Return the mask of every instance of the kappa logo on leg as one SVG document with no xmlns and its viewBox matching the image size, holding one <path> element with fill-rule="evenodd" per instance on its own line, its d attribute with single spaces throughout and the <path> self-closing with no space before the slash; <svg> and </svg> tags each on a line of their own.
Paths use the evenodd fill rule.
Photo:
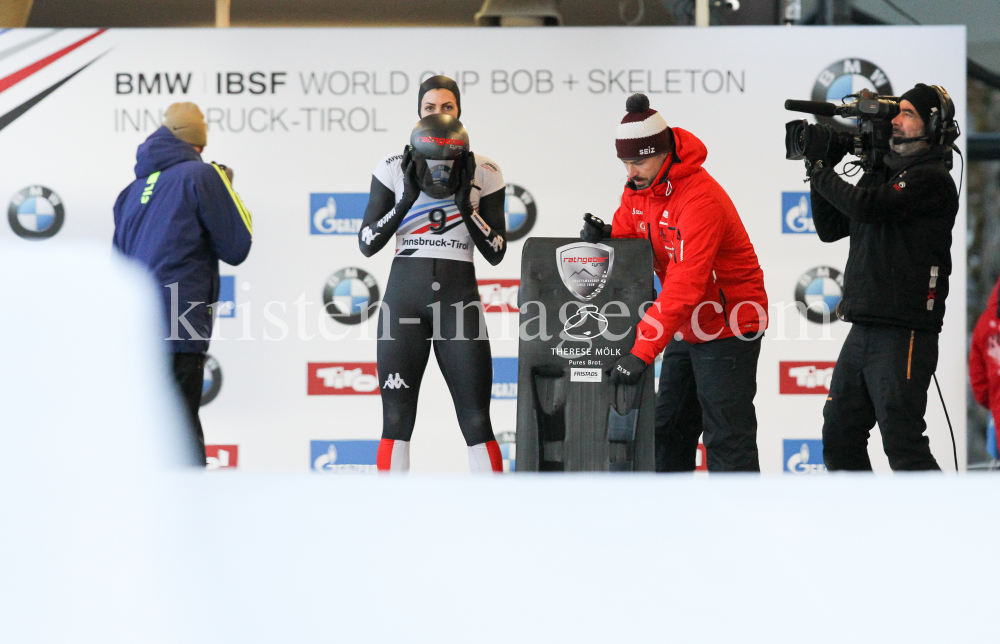
<svg viewBox="0 0 1000 644">
<path fill-rule="evenodd" d="M 390 374 L 382 388 L 396 389 L 409 388 L 398 372 L 395 374 Z"/>
</svg>

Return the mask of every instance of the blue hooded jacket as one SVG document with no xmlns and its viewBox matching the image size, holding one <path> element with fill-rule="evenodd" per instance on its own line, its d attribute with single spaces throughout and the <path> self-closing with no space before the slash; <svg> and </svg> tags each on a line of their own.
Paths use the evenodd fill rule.
<svg viewBox="0 0 1000 644">
<path fill-rule="evenodd" d="M 160 127 L 137 149 L 136 180 L 120 194 L 114 207 L 115 230 L 113 244 L 121 253 L 146 265 L 161 288 L 165 337 L 173 353 L 199 353 L 207 351 L 219 294 L 219 259 L 235 266 L 244 261 L 250 251 L 252 230 L 251 216 L 236 194 L 223 170 L 216 165 L 202 162 L 199 154 L 191 145 L 177 138 L 165 127 Z"/>
</svg>

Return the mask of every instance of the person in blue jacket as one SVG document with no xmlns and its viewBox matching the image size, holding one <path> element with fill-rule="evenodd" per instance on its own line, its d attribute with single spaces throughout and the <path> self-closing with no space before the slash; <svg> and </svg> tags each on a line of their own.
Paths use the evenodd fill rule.
<svg viewBox="0 0 1000 644">
<path fill-rule="evenodd" d="M 119 196 L 114 207 L 115 228 L 113 246 L 124 255 L 145 265 L 160 286 L 164 338 L 172 355 L 173 373 L 183 398 L 201 465 L 205 463 L 204 437 L 198 413 L 202 394 L 205 358 L 219 297 L 219 260 L 236 266 L 246 259 L 251 246 L 252 226 L 251 216 L 232 187 L 232 171 L 222 165 L 202 162 L 201 154 L 207 142 L 207 127 L 200 109 L 193 103 L 174 103 L 166 110 L 163 124 L 138 147 L 135 179 Z"/>
</svg>

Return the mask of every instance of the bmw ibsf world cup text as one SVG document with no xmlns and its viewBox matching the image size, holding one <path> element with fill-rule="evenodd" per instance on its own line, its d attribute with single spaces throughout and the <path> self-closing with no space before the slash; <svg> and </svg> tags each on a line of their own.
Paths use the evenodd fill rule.
<svg viewBox="0 0 1000 644">
<path fill-rule="evenodd" d="M 119 70 L 107 82 L 117 96 L 128 96 L 131 104 L 114 108 L 114 131 L 121 133 L 152 133 L 163 123 L 162 98 L 205 101 L 204 112 L 209 131 L 237 134 L 286 133 L 302 132 L 340 134 L 389 132 L 387 120 L 379 115 L 382 97 L 402 97 L 430 76 L 444 73 L 457 81 L 464 96 L 486 93 L 515 97 L 555 94 L 629 95 L 638 92 L 649 94 L 724 96 L 745 93 L 747 84 L 746 69 L 625 69 L 597 68 L 576 70 L 526 69 L 458 70 L 426 70 L 416 74 L 399 70 L 227 70 L 223 71 Z M 283 100 L 281 104 L 234 107 L 212 105 L 210 99 L 252 96 Z M 136 106 L 130 100 L 149 96 L 152 102 L 147 107 Z M 309 105 L 288 105 L 292 101 L 309 101 Z"/>
</svg>

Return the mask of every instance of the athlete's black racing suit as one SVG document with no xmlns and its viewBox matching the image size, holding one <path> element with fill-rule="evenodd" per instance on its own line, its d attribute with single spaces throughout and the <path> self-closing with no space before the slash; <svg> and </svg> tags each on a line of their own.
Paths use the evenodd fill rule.
<svg viewBox="0 0 1000 644">
<path fill-rule="evenodd" d="M 395 233 L 397 246 L 378 323 L 377 360 L 383 407 L 383 431 L 377 459 L 379 470 L 406 470 L 409 466 L 409 443 L 414 426 L 419 388 L 432 344 L 441 370 L 449 387 L 462 431 L 468 446 L 471 471 L 502 471 L 502 461 L 489 416 L 492 379 L 492 360 L 473 263 L 473 244 L 493 266 L 500 262 L 506 250 L 504 204 L 505 186 L 500 168 L 488 158 L 475 154 L 471 196 L 461 209 L 461 194 L 436 200 L 421 191 L 411 207 L 407 205 L 403 154 L 381 159 L 373 173 L 369 200 L 359 238 L 360 249 L 368 257 L 379 251 Z"/>
</svg>

